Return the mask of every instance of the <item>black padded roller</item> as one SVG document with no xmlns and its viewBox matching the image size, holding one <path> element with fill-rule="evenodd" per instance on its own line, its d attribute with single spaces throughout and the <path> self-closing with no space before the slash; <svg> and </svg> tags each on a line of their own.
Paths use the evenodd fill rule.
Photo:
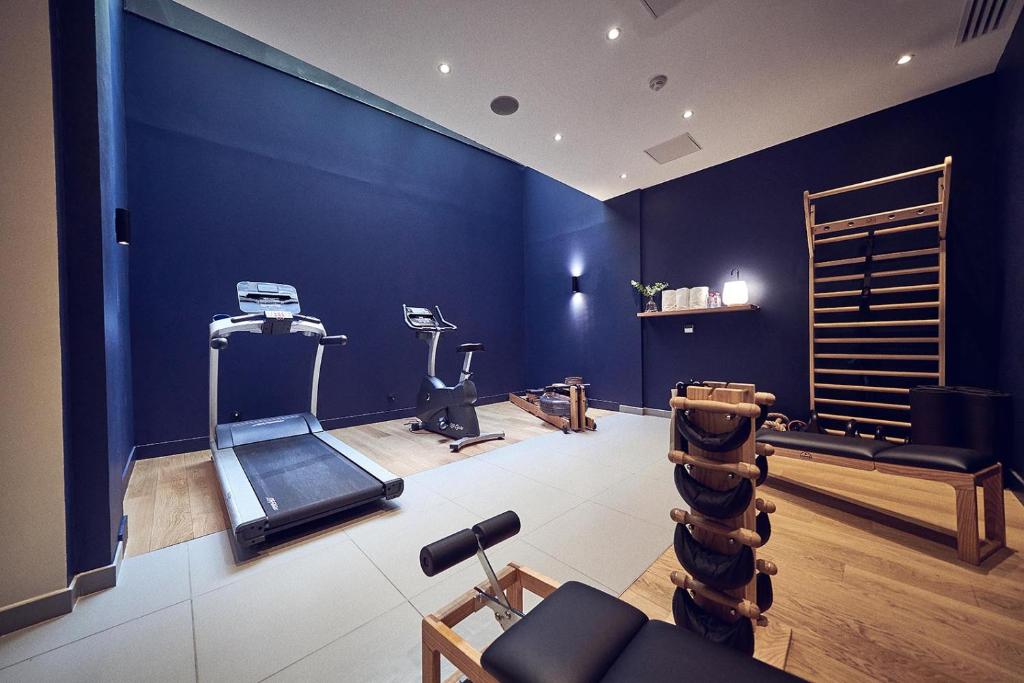
<svg viewBox="0 0 1024 683">
<path fill-rule="evenodd" d="M 731 431 L 720 433 L 714 433 L 706 431 L 690 421 L 687 415 L 687 411 L 677 411 L 676 428 L 679 434 L 689 443 L 709 452 L 724 452 L 736 449 L 750 436 L 750 418 L 744 416 L 736 418 L 736 425 Z"/>
<path fill-rule="evenodd" d="M 480 548 L 487 549 L 519 533 L 521 526 L 520 517 L 513 511 L 509 510 L 472 526 L 472 530 L 479 542 Z"/>
<path fill-rule="evenodd" d="M 752 498 L 754 488 L 750 479 L 741 479 L 737 486 L 723 492 L 704 485 L 693 478 L 683 465 L 676 465 L 674 477 L 677 490 L 686 503 L 694 510 L 703 515 L 714 518 L 734 518 L 747 509 Z"/>
<path fill-rule="evenodd" d="M 725 645 L 751 656 L 754 650 L 753 626 L 751 620 L 742 617 L 731 623 L 723 621 L 701 608 L 685 589 L 677 588 L 673 598 L 673 616 L 677 625 L 700 635 L 709 641 Z"/>
<path fill-rule="evenodd" d="M 756 486 L 760 486 L 764 484 L 767 479 L 769 471 L 767 456 L 762 455 L 760 456 L 756 456 L 755 461 L 755 465 L 759 468 L 760 472 L 755 482 Z"/>
<path fill-rule="evenodd" d="M 426 576 L 432 577 L 468 558 L 474 556 L 479 548 L 477 535 L 469 529 L 463 529 L 448 536 L 423 547 L 420 553 L 420 560 L 421 568 Z"/>
<path fill-rule="evenodd" d="M 762 613 L 768 611 L 771 607 L 773 603 L 773 589 L 771 576 L 763 573 L 758 573 L 756 580 L 756 592 L 757 596 L 756 603 L 759 609 Z"/>
<path fill-rule="evenodd" d="M 677 558 L 681 565 L 697 580 L 719 590 L 732 590 L 744 586 L 754 577 L 754 557 L 750 547 L 742 546 L 740 552 L 733 554 L 719 553 L 702 545 L 694 538 L 686 525 L 677 524 L 674 540 L 674 547 Z"/>
<path fill-rule="evenodd" d="M 756 531 L 760 537 L 762 544 L 767 543 L 771 535 L 771 524 L 769 514 L 765 512 L 761 512 L 756 516 L 755 525 Z"/>
</svg>

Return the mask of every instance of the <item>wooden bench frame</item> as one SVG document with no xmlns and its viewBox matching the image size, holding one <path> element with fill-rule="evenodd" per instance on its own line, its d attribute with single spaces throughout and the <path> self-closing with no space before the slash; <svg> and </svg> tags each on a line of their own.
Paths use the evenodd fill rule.
<svg viewBox="0 0 1024 683">
<path fill-rule="evenodd" d="M 468 677 L 475 683 L 499 683 L 496 679 L 484 670 L 481 663 L 482 652 L 476 649 L 454 631 L 454 627 L 473 614 L 488 606 L 488 602 L 477 589 L 487 592 L 491 590 L 489 581 L 482 581 L 476 588 L 466 592 L 439 610 L 425 617 L 422 623 L 422 682 L 427 683 L 440 683 L 441 655 L 456 667 L 457 673 L 445 680 L 449 683 L 460 680 L 460 674 Z M 511 607 L 522 613 L 524 590 L 543 598 L 548 597 L 560 586 L 559 582 L 515 563 L 511 563 L 496 573 L 496 577 Z"/>
<path fill-rule="evenodd" d="M 874 470 L 882 473 L 949 484 L 955 490 L 957 527 L 955 535 L 938 528 L 939 533 L 954 540 L 959 560 L 976 566 L 1006 545 L 1006 528 L 1003 489 L 1002 465 L 997 463 L 975 473 L 965 473 L 886 463 L 774 446 L 774 455 L 867 471 Z M 884 523 L 886 515 L 872 507 L 788 478 L 770 475 L 769 483 L 782 482 L 796 488 L 820 493 L 859 509 L 864 515 Z M 979 511 L 976 488 L 980 486 L 983 491 L 983 508 L 985 527 L 984 539 L 979 534 Z"/>
</svg>

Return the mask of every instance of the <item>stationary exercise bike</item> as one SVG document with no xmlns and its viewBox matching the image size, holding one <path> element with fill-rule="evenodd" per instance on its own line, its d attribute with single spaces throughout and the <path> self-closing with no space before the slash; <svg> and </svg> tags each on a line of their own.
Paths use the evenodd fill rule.
<svg viewBox="0 0 1024 683">
<path fill-rule="evenodd" d="M 473 353 L 485 351 L 482 343 L 469 343 L 460 345 L 456 351 L 464 356 L 458 384 L 449 387 L 436 376 L 435 363 L 438 343 L 443 332 L 457 329 L 457 326 L 444 319 L 438 307 L 432 310 L 402 305 L 406 325 L 415 331 L 417 338 L 427 342 L 429 349 L 426 375 L 421 383 L 416 402 L 416 416 L 418 420 L 410 425 L 412 431 L 427 430 L 455 440 L 449 444 L 451 451 L 458 452 L 462 447 L 490 440 L 504 439 L 504 432 L 481 434 L 475 407 L 477 392 L 471 377 L 470 367 Z"/>
</svg>

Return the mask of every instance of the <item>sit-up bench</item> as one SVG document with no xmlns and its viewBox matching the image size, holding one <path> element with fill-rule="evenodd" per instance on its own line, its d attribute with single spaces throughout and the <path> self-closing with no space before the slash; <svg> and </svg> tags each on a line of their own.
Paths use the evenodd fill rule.
<svg viewBox="0 0 1024 683">
<path fill-rule="evenodd" d="M 867 439 L 856 435 L 844 436 L 804 431 L 780 432 L 763 429 L 757 433 L 757 442 L 773 446 L 775 455 L 863 470 L 873 470 L 888 474 L 946 483 L 953 487 L 956 495 L 956 543 L 959 560 L 976 565 L 1005 545 L 1005 518 L 1002 487 L 1002 467 L 995 457 L 969 449 L 917 444 L 898 445 L 883 439 Z M 985 537 L 981 538 L 979 532 L 979 514 L 976 489 L 979 485 L 983 488 Z"/>
<path fill-rule="evenodd" d="M 711 642 L 697 634 L 667 622 L 652 620 L 630 604 L 582 583 L 570 581 L 562 585 L 527 568 L 512 563 L 495 573 L 483 551 L 520 531 L 519 517 L 510 511 L 423 547 L 420 557 L 422 570 L 431 577 L 476 554 L 488 579 L 443 608 L 423 619 L 423 682 L 439 683 L 442 656 L 475 683 L 625 683 L 629 682 L 666 683 L 682 680 L 791 682 L 802 680 L 731 648 Z M 452 629 L 459 623 L 484 607 L 491 608 L 504 632 L 481 653 L 471 646 Z M 523 614 L 524 590 L 544 598 L 537 607 Z"/>
</svg>

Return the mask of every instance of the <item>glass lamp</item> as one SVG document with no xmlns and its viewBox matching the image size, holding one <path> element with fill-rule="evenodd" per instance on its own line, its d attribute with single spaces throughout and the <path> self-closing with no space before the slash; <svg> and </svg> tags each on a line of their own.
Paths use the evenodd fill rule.
<svg viewBox="0 0 1024 683">
<path fill-rule="evenodd" d="M 747 304 L 749 299 L 747 283 L 743 280 L 739 278 L 739 269 L 734 269 L 730 274 L 735 274 L 737 279 L 726 282 L 723 287 L 722 300 L 724 305 L 731 306 Z"/>
</svg>

